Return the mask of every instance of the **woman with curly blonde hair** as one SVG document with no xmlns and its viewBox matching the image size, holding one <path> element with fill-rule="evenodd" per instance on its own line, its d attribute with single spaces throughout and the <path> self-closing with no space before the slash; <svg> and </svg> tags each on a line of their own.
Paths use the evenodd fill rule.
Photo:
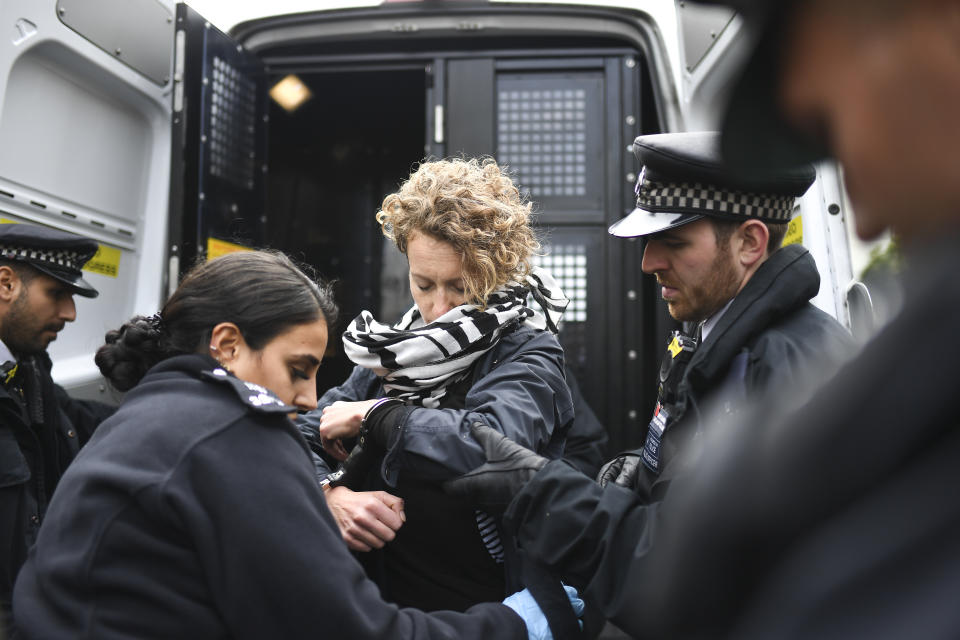
<svg viewBox="0 0 960 640">
<path fill-rule="evenodd" d="M 317 410 L 304 416 L 300 426 L 320 458 L 317 465 L 329 504 L 347 544 L 360 554 L 370 576 L 380 585 L 384 597 L 403 606 L 462 611 L 479 602 L 502 600 L 507 589 L 504 552 L 497 521 L 470 504 L 455 501 L 441 491 L 440 483 L 482 463 L 485 455 L 470 436 L 470 425 L 480 421 L 552 459 L 562 455 L 564 436 L 573 419 L 572 400 L 564 378 L 562 350 L 556 338 L 556 324 L 567 302 L 550 275 L 530 264 L 539 245 L 530 224 L 531 209 L 509 177 L 490 159 L 454 159 L 422 163 L 398 191 L 385 197 L 376 217 L 384 232 L 407 258 L 413 305 L 397 324 L 385 325 L 363 310 L 343 335 L 344 350 L 357 366 L 345 383 L 322 396 Z M 341 441 L 357 438 L 349 456 Z M 534 309 L 526 303 L 531 296 L 538 303 Z"/>
<path fill-rule="evenodd" d="M 517 188 L 496 163 L 488 159 L 481 163 L 477 160 L 425 163 L 397 192 L 386 197 L 377 218 L 386 236 L 395 242 L 400 252 L 407 254 L 409 241 L 419 233 L 449 244 L 461 259 L 465 301 L 482 306 L 493 291 L 511 281 L 521 282 L 530 273 L 530 259 L 540 248 L 532 229 L 529 225 L 532 204 L 523 200 Z"/>
</svg>

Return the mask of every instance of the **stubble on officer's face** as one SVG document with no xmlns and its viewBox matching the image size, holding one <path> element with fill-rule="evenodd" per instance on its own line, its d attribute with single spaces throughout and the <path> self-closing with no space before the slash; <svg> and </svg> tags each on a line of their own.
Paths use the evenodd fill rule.
<svg viewBox="0 0 960 640">
<path fill-rule="evenodd" d="M 675 304 L 668 304 L 668 310 L 673 318 L 679 321 L 696 322 L 704 321 L 720 310 L 736 295 L 740 282 L 740 275 L 736 269 L 734 259 L 728 243 L 719 243 L 716 248 L 716 252 L 704 279 L 691 284 L 685 297 L 677 300 Z"/>
<path fill-rule="evenodd" d="M 646 273 L 655 275 L 670 314 L 675 320 L 698 322 L 708 318 L 720 309 L 736 295 L 743 281 L 743 273 L 739 270 L 730 246 L 733 235 L 721 237 L 716 233 L 713 223 L 706 218 L 673 229 L 652 235 L 647 239 L 642 262 L 642 269 Z"/>
<path fill-rule="evenodd" d="M 56 280 L 43 274 L 38 274 L 23 285 L 18 295 L 11 303 L 0 325 L 0 338 L 9 349 L 18 357 L 34 355 L 44 352 L 65 326 L 66 322 L 72 322 L 76 316 L 72 292 Z"/>
</svg>

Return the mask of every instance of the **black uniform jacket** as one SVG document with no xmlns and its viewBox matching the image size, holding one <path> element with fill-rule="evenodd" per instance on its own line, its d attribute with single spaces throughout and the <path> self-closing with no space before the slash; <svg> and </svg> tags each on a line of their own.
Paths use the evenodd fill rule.
<svg viewBox="0 0 960 640">
<path fill-rule="evenodd" d="M 72 400 L 50 377 L 51 361 L 45 353 L 32 358 L 35 374 L 27 382 L 27 368 L 21 365 L 19 373 L 8 384 L 0 385 L 0 620 L 9 616 L 12 591 L 17 572 L 25 560 L 45 514 L 51 496 L 67 466 L 101 421 L 113 411 L 113 407 L 101 403 Z M 28 397 L 41 408 L 28 411 L 25 404 Z"/>
<path fill-rule="evenodd" d="M 550 462 L 515 498 L 504 519 L 507 529 L 516 532 L 520 544 L 532 556 L 557 570 L 574 584 L 586 587 L 586 595 L 601 606 L 606 616 L 632 635 L 643 635 L 657 623 L 637 613 L 643 605 L 637 601 L 634 586 L 648 579 L 642 567 L 649 562 L 660 536 L 662 513 L 673 500 L 672 480 L 695 474 L 699 467 L 710 464 L 714 452 L 698 445 L 699 454 L 691 464 L 687 451 L 669 460 L 661 478 L 655 478 L 636 492 L 610 484 L 605 490 L 561 462 Z M 852 342 L 849 335 L 838 323 L 806 302 L 816 293 L 820 282 L 811 256 L 801 247 L 787 247 L 775 253 L 752 277 L 690 361 L 685 380 L 688 395 L 711 388 L 728 395 L 732 383 L 756 390 L 766 385 L 775 393 L 794 393 L 808 371 L 832 352 L 847 354 Z M 706 426 L 688 418 L 677 431 L 682 435 L 696 433 Z M 737 373 L 731 383 L 730 364 L 739 355 L 747 365 L 746 373 Z"/>
<path fill-rule="evenodd" d="M 157 365 L 127 396 L 117 413 L 102 425 L 65 474 L 35 546 L 17 582 L 14 597 L 15 624 L 25 638 L 458 638 L 527 638 L 524 623 L 511 609 L 499 604 L 479 605 L 466 614 L 443 612 L 430 615 L 386 604 L 347 550 L 317 484 L 306 443 L 286 414 L 291 410 L 268 391 L 228 375 L 206 356 L 177 356 Z"/>
</svg>

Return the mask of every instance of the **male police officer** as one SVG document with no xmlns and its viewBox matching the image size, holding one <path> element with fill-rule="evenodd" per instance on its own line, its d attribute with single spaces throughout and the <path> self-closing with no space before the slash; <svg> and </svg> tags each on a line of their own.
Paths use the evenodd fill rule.
<svg viewBox="0 0 960 640">
<path fill-rule="evenodd" d="M 106 405 L 73 401 L 50 379 L 51 362 L 46 352 L 48 345 L 76 315 L 73 294 L 94 298 L 99 293 L 82 278 L 81 268 L 97 251 L 97 242 L 69 233 L 29 224 L 1 224 L 0 229 L 0 524 L 0 616 L 9 617 L 11 592 L 16 575 L 36 535 L 50 497 L 63 471 L 102 418 L 111 411 Z"/>
<path fill-rule="evenodd" d="M 663 527 L 641 538 L 649 514 L 633 497 L 613 486 L 587 497 L 581 482 L 552 462 L 550 469 L 504 441 L 488 443 L 490 480 L 535 474 L 511 506 L 508 518 L 520 531 L 542 524 L 541 535 L 563 541 L 549 560 L 592 585 L 611 576 L 610 563 L 627 565 L 608 592 L 616 621 L 636 635 L 656 637 L 960 637 L 960 504 L 954 492 L 960 481 L 960 433 L 957 428 L 959 342 L 951 334 L 960 323 L 960 154 L 960 84 L 960 4 L 955 0 L 744 0 L 741 7 L 761 38 L 735 88 L 723 133 L 728 158 L 766 167 L 812 160 L 827 151 L 843 163 L 860 235 L 869 237 L 888 227 L 898 232 L 914 263 L 905 279 L 907 298 L 902 312 L 805 406 L 780 421 L 765 412 L 728 438 L 707 440 L 711 453 L 691 475 L 676 482 L 656 514 Z M 592 513 L 584 526 L 593 535 L 569 538 L 570 510 Z"/>
<path fill-rule="evenodd" d="M 827 366 L 850 353 L 850 335 L 835 320 L 809 303 L 819 290 L 820 279 L 812 256 L 800 244 L 780 248 L 797 198 L 805 193 L 816 177 L 812 165 L 775 172 L 732 173 L 720 162 L 718 133 L 678 133 L 638 137 L 633 146 L 643 168 L 637 184 L 637 209 L 609 229 L 614 236 L 645 238 L 642 271 L 655 275 L 672 318 L 695 325 L 697 337 L 674 332 L 661 366 L 658 403 L 641 451 L 622 454 L 606 466 L 599 479 L 602 485 L 609 481 L 636 488 L 647 502 L 661 498 L 677 469 L 669 469 L 674 454 L 701 430 L 697 415 L 706 410 L 706 401 L 722 402 L 726 411 L 733 412 L 744 401 L 768 390 L 791 389 L 812 365 Z"/>
<path fill-rule="evenodd" d="M 765 394 L 797 393 L 816 367 L 818 375 L 833 368 L 852 351 L 851 336 L 838 322 L 809 302 L 819 291 L 820 279 L 812 256 L 801 245 L 780 246 L 798 197 L 805 193 L 816 176 L 813 166 L 741 174 L 730 171 L 720 160 L 717 133 L 678 133 L 638 137 L 633 146 L 643 167 L 637 185 L 637 209 L 609 229 L 613 235 L 646 238 L 641 268 L 656 277 L 673 318 L 696 326 L 696 337 L 673 333 L 661 370 L 658 402 L 641 450 L 622 454 L 606 465 L 598 478 L 601 486 L 610 482 L 633 490 L 620 497 L 650 512 L 631 524 L 629 542 L 617 549 L 625 556 L 637 553 L 637 541 L 648 539 L 657 529 L 656 504 L 667 498 L 672 481 L 690 470 L 690 455 L 682 455 L 712 424 L 703 418 L 718 410 L 733 415 L 745 403 Z M 584 574 L 571 571 L 560 551 L 559 536 L 600 549 L 606 532 L 597 529 L 591 499 L 600 491 L 588 481 L 579 490 L 572 485 L 586 479 L 569 477 L 564 496 L 551 504 L 540 502 L 526 510 L 553 521 L 563 520 L 565 533 L 543 535 L 550 528 L 541 523 L 518 527 L 517 542 L 529 555 L 566 574 L 576 585 L 587 585 Z M 610 562 L 590 584 L 592 598 L 609 617 L 617 616 L 618 593 L 630 564 L 611 554 Z M 535 492 L 538 481 L 551 475 L 545 469 L 524 493 Z M 561 467 L 561 474 L 575 474 L 571 468 Z"/>
</svg>

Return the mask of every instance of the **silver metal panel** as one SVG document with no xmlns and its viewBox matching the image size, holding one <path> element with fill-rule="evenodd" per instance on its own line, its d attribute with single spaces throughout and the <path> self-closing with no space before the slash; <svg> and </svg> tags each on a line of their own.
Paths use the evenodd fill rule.
<svg viewBox="0 0 960 640">
<path fill-rule="evenodd" d="M 87 209 L 130 229 L 136 229 L 143 208 L 145 187 L 149 177 L 149 149 L 158 140 L 143 112 L 133 105 L 124 102 L 121 87 L 98 83 L 100 70 L 56 42 L 44 42 L 27 51 L 16 60 L 7 78 L 7 90 L 0 114 L 0 147 L 11 152 L 0 154 L 0 175 L 6 180 L 55 196 L 64 203 L 65 210 Z"/>
<path fill-rule="evenodd" d="M 58 0 L 57 11 L 62 22 L 97 46 L 162 87 L 170 81 L 171 52 L 174 41 L 173 14 L 156 0 Z"/>
<path fill-rule="evenodd" d="M 561 323 L 587 322 L 587 305 L 588 299 L 587 278 L 588 258 L 586 244 L 573 242 L 574 243 L 552 243 L 545 245 L 543 253 L 533 257 L 532 263 L 547 270 L 554 278 L 561 289 L 570 301 L 564 314 Z M 535 304 L 532 308 L 537 308 Z"/>
<path fill-rule="evenodd" d="M 215 55 L 212 62 L 212 76 L 207 79 L 211 94 L 209 128 L 204 131 L 208 138 L 210 175 L 221 179 L 238 188 L 249 190 L 254 188 L 256 175 L 259 169 L 256 165 L 256 140 L 257 90 L 255 81 L 245 75 L 232 62 Z"/>
<path fill-rule="evenodd" d="M 720 35 L 729 25 L 735 14 L 733 10 L 724 7 L 706 6 L 698 4 L 685 2 L 678 2 L 678 19 L 680 24 L 683 58 L 683 63 L 687 71 L 693 71 L 700 63 L 713 46 Z"/>
<path fill-rule="evenodd" d="M 105 331 L 116 328 L 132 315 L 154 313 L 163 297 L 162 285 L 170 168 L 171 126 L 169 84 L 161 86 L 106 52 L 60 20 L 55 9 L 58 0 L 0 0 L 0 23 L 7 26 L 6 38 L 0 38 L 0 161 L 0 217 L 19 222 L 42 224 L 92 237 L 112 253 L 99 271 L 85 271 L 85 278 L 102 293 L 97 299 L 76 298 L 77 319 L 66 327 L 49 350 L 54 363 L 54 379 L 70 390 L 79 386 L 94 392 L 83 397 L 105 397 L 93 383 L 101 378 L 92 356 L 103 343 Z M 174 0 L 162 0 L 172 16 Z"/>
<path fill-rule="evenodd" d="M 519 181 L 535 200 L 548 196 L 587 196 L 587 88 L 567 80 L 568 87 L 541 88 L 535 79 L 523 83 L 532 88 L 508 90 L 504 81 L 498 93 L 498 159 L 517 171 Z"/>
</svg>

